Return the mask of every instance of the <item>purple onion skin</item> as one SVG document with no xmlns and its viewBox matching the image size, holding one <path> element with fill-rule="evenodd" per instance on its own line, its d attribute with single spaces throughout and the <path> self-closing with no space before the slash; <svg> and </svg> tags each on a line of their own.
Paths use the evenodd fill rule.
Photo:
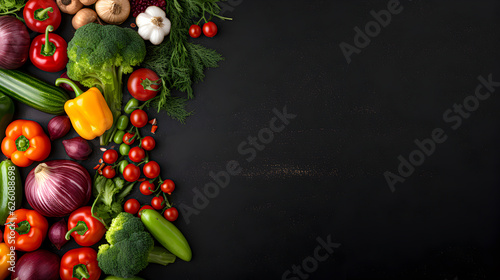
<svg viewBox="0 0 500 280">
<path fill-rule="evenodd" d="M 67 222 L 63 219 L 58 222 L 52 225 L 49 230 L 48 233 L 48 238 L 57 249 L 60 250 L 62 246 L 63 246 L 69 241 L 65 239 L 65 236 L 68 230 L 67 226 Z"/>
<path fill-rule="evenodd" d="M 30 37 L 26 27 L 20 20 L 12 16 L 0 16 L 0 67 L 4 69 L 16 69 L 22 66 L 28 60 L 30 45 Z"/>
<path fill-rule="evenodd" d="M 75 160 L 86 160 L 91 153 L 92 153 L 92 149 L 86 140 L 81 137 L 76 137 L 71 139 L 62 141 L 63 144 L 66 152 L 69 157 Z"/>
<path fill-rule="evenodd" d="M 41 163 L 29 172 L 25 182 L 25 190 L 26 198 L 30 206 L 44 216 L 49 217 L 62 217 L 68 215 L 75 210 L 84 205 L 88 202 L 91 196 L 92 188 L 92 180 L 87 170 L 78 163 L 71 160 L 54 160 Z"/>
<path fill-rule="evenodd" d="M 48 126 L 48 130 L 51 142 L 53 140 L 55 140 L 64 137 L 69 131 L 71 127 L 71 122 L 68 116 L 56 116 L 49 121 Z"/>
<path fill-rule="evenodd" d="M 59 279 L 60 258 L 55 254 L 45 250 L 36 250 L 38 251 L 30 252 L 25 254 L 16 262 L 15 271 L 12 275 L 12 279 L 23 280 L 55 280 Z"/>
</svg>

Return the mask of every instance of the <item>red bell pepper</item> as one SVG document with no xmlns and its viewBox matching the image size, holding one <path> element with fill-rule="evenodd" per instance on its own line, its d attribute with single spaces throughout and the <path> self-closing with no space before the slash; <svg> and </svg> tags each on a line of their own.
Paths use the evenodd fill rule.
<svg viewBox="0 0 500 280">
<path fill-rule="evenodd" d="M 62 280 L 72 280 L 77 279 L 98 280 L 101 274 L 101 270 L 98 265 L 97 258 L 97 252 L 93 249 L 88 247 L 71 250 L 64 254 L 61 260 L 60 271 L 60 276 Z"/>
<path fill-rule="evenodd" d="M 9 241 L 9 245 L 13 235 L 14 237 L 16 250 L 29 252 L 38 249 L 41 245 L 47 234 L 48 228 L 48 223 L 45 217 L 33 210 L 23 209 L 18 209 L 7 218 L 5 226 L 4 239 Z"/>
<path fill-rule="evenodd" d="M 45 32 L 47 26 L 52 25 L 55 31 L 60 25 L 61 21 L 61 14 L 59 8 L 54 0 L 31 0 L 26 3 L 23 12 L 23 16 L 27 26 L 32 30 L 36 32 L 43 33 Z"/>
<path fill-rule="evenodd" d="M 53 27 L 49 25 L 46 30 L 45 35 L 40 35 L 34 38 L 31 44 L 29 54 L 31 62 L 38 68 L 44 71 L 51 72 L 56 72 L 60 71 L 65 68 L 68 61 L 67 50 L 67 44 L 65 40 L 60 36 L 49 32 L 53 31 Z"/>
<path fill-rule="evenodd" d="M 100 241 L 105 234 L 106 230 L 102 223 L 98 220 L 92 216 L 91 207 L 89 206 L 85 206 L 74 211 L 70 216 L 68 222 L 68 228 L 69 230 L 65 237 L 68 241 L 72 235 L 78 245 L 85 246 L 91 246 L 95 244 Z"/>
</svg>

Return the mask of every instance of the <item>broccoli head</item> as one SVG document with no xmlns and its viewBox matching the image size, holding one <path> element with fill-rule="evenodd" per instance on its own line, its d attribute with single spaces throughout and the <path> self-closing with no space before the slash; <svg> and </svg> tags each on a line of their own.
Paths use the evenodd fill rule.
<svg viewBox="0 0 500 280">
<path fill-rule="evenodd" d="M 126 278 L 131 277 L 147 267 L 149 263 L 156 263 L 166 265 L 175 261 L 175 256 L 162 247 L 155 247 L 153 239 L 149 233 L 144 230 L 144 227 L 140 219 L 126 212 L 122 212 L 115 218 L 114 218 L 106 235 L 106 240 L 110 243 L 100 245 L 97 259 L 100 267 L 104 273 Z"/>
<path fill-rule="evenodd" d="M 113 25 L 101 25 L 94 23 L 90 23 L 78 29 L 72 39 L 68 44 L 67 52 L 69 60 L 67 66 L 67 73 L 70 78 L 79 82 L 85 86 L 90 87 L 96 86 L 100 88 L 116 120 L 120 114 L 122 102 L 122 75 L 133 72 L 133 66 L 139 65 L 144 59 L 146 54 L 146 47 L 143 39 L 139 36 L 137 32 L 129 28 L 124 28 Z M 113 128 L 107 131 L 101 139 L 101 145 L 105 145 L 109 143 Z"/>
</svg>

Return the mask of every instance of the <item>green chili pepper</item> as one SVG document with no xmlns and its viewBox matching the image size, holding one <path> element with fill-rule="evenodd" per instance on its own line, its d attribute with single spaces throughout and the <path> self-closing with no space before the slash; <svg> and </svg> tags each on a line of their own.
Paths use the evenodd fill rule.
<svg viewBox="0 0 500 280">
<path fill-rule="evenodd" d="M 131 148 L 130 147 L 130 146 L 124 143 L 122 143 L 119 148 L 119 151 L 121 155 L 126 156 L 127 156 Z"/>
<path fill-rule="evenodd" d="M 124 130 L 128 127 L 129 121 L 129 117 L 125 115 L 122 115 L 118 118 L 116 126 L 118 130 Z"/>
<path fill-rule="evenodd" d="M 157 241 L 161 244 L 169 251 L 181 259 L 185 261 L 190 261 L 192 257 L 192 252 L 190 247 L 187 241 L 183 235 L 175 225 L 164 218 L 161 214 L 154 210 L 146 209 L 141 212 L 141 219 L 143 223 L 148 230 Z"/>
<path fill-rule="evenodd" d="M 124 112 L 128 114 L 132 113 L 135 109 L 138 109 L 139 105 L 139 101 L 137 99 L 133 98 L 126 103 L 126 104 L 124 108 Z"/>
<path fill-rule="evenodd" d="M 127 160 L 121 160 L 119 163 L 119 170 L 121 174 L 122 172 L 122 175 L 125 168 L 129 163 Z"/>
<path fill-rule="evenodd" d="M 123 142 L 123 136 L 125 135 L 125 131 L 121 130 L 117 130 L 119 131 L 116 131 L 113 139 L 114 143 L 118 144 L 122 144 Z"/>
</svg>

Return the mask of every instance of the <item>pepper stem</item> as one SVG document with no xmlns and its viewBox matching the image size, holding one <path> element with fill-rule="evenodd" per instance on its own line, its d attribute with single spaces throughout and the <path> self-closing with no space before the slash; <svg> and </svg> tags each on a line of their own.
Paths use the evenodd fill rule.
<svg viewBox="0 0 500 280">
<path fill-rule="evenodd" d="M 31 226 L 28 221 L 25 220 L 18 223 L 18 227 L 14 230 L 20 235 L 26 234 L 30 231 L 31 227 Z"/>
<path fill-rule="evenodd" d="M 73 267 L 73 273 L 72 277 L 80 280 L 85 279 L 89 279 L 90 277 L 87 267 L 83 264 L 78 264 Z"/>
<path fill-rule="evenodd" d="M 80 235 L 83 235 L 89 230 L 88 227 L 84 221 L 78 221 L 77 225 L 71 229 L 66 233 L 65 238 L 66 240 L 70 240 L 71 236 L 72 233 L 75 232 Z"/>
<path fill-rule="evenodd" d="M 47 7 L 49 8 L 41 9 L 37 9 L 34 13 L 34 18 L 39 21 L 43 21 L 49 19 L 48 11 L 49 12 L 53 13 L 53 8 L 51 7 Z"/>
<path fill-rule="evenodd" d="M 27 139 L 24 135 L 20 135 L 15 141 L 16 147 L 17 150 L 22 152 L 26 151 L 30 147 L 30 143 L 29 139 Z"/>
<path fill-rule="evenodd" d="M 82 94 L 83 94 L 83 92 L 79 86 L 73 81 L 69 79 L 63 78 L 59 78 L 55 80 L 55 85 L 58 86 L 63 83 L 68 84 L 73 89 L 75 93 L 75 97 L 77 97 Z"/>
<path fill-rule="evenodd" d="M 45 43 L 43 49 L 43 51 L 44 55 L 49 56 L 55 52 L 55 47 L 53 43 L 52 45 L 50 41 L 49 40 L 49 33 L 53 31 L 54 29 L 52 25 L 48 25 L 46 28 L 45 35 Z"/>
</svg>

